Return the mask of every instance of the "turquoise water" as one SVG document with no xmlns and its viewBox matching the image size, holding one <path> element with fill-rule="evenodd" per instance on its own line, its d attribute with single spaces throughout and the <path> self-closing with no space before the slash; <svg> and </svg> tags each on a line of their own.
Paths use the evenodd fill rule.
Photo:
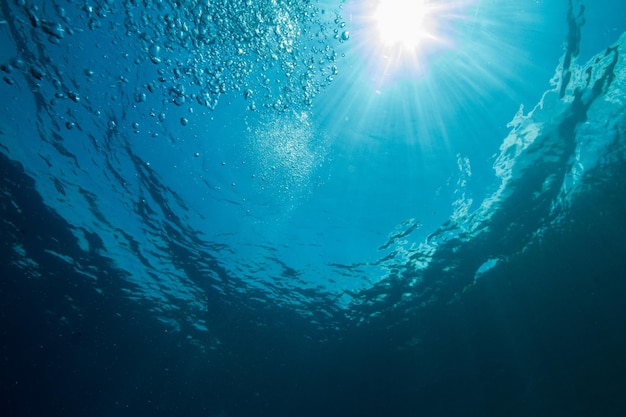
<svg viewBox="0 0 626 417">
<path fill-rule="evenodd" d="M 578 2 L 429 1 L 419 9 L 405 5 L 390 26 L 398 28 L 408 13 L 423 30 L 389 41 L 376 20 L 378 1 L 33 1 L 13 0 L 0 3 L 2 236 L 2 309 L 3 407 L 13 415 L 383 416 L 529 416 L 619 415 L 624 408 L 626 329 L 624 243 L 626 99 L 626 6 L 607 0 L 582 5 Z"/>
</svg>

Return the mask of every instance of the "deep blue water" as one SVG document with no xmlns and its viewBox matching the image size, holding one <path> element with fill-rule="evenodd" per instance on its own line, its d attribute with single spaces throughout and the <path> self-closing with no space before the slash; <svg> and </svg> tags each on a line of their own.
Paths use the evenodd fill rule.
<svg viewBox="0 0 626 417">
<path fill-rule="evenodd" d="M 0 361 L 0 413 L 9 416 L 179 416 L 238 417 L 263 416 L 623 416 L 626 405 L 626 73 L 626 5 L 616 1 L 430 1 L 421 25 L 428 29 L 418 47 L 391 46 L 379 40 L 373 15 L 379 1 L 338 1 L 8 0 L 0 2 L 0 214 Z"/>
</svg>

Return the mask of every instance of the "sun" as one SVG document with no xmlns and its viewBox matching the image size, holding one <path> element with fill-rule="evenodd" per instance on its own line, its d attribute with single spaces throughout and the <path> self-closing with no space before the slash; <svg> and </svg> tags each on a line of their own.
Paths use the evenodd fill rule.
<svg viewBox="0 0 626 417">
<path fill-rule="evenodd" d="M 418 49 L 423 42 L 433 37 L 432 28 L 433 24 L 434 10 L 431 3 L 426 0 L 380 0 L 373 14 L 373 19 L 378 33 L 379 41 L 386 47 L 400 47 L 408 51 Z"/>
<path fill-rule="evenodd" d="M 470 22 L 469 17 L 474 8 L 472 4 L 479 0 L 343 0 L 347 2 L 344 11 L 349 18 L 350 26 L 350 52 L 355 51 L 358 63 L 355 67 L 355 71 L 360 71 L 377 92 L 405 80 L 423 79 L 429 76 L 431 66 L 456 48 L 463 32 Z"/>
</svg>

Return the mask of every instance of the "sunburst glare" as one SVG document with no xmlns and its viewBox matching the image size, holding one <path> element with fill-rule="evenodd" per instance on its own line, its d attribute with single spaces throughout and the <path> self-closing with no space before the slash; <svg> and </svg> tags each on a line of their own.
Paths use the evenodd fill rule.
<svg viewBox="0 0 626 417">
<path fill-rule="evenodd" d="M 352 132 L 395 140 L 394 131 L 402 131 L 399 141 L 419 143 L 420 147 L 440 146 L 448 141 L 448 133 L 461 118 L 469 141 L 471 131 L 485 132 L 487 118 L 479 117 L 482 112 L 490 112 L 493 105 L 508 107 L 513 115 L 519 106 L 519 99 L 526 88 L 520 74 L 534 66 L 537 61 L 524 52 L 542 24 L 539 4 L 528 3 L 523 10 L 514 4 L 468 0 L 356 0 L 347 2 L 344 8 L 350 27 L 350 40 L 346 44 L 347 63 L 341 77 L 346 83 L 339 81 L 328 98 L 337 104 L 323 107 L 330 112 L 328 118 L 339 124 L 349 120 Z M 397 126 L 400 115 L 404 115 L 405 126 Z M 345 113 L 345 117 L 337 117 L 337 112 Z M 480 126 L 475 125 L 477 120 L 484 120 Z M 322 110 L 321 118 L 327 118 Z"/>
<path fill-rule="evenodd" d="M 376 84 L 384 84 L 391 78 L 404 74 L 410 76 L 424 72 L 430 57 L 451 47 L 455 41 L 455 23 L 464 20 L 463 9 L 469 0 L 444 1 L 440 0 L 370 0 L 365 2 L 359 2 L 350 7 L 355 36 L 358 41 L 361 55 L 368 61 L 367 66 Z"/>
<path fill-rule="evenodd" d="M 421 43 L 429 38 L 433 39 L 432 29 L 434 17 L 432 4 L 424 0 L 381 0 L 377 6 L 372 17 L 376 24 L 380 40 L 386 47 L 394 47 L 399 46 L 408 51 L 418 48 Z"/>
</svg>

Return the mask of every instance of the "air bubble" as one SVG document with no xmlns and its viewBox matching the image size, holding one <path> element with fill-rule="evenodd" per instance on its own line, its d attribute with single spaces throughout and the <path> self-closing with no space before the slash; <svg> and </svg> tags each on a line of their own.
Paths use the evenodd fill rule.
<svg viewBox="0 0 626 417">
<path fill-rule="evenodd" d="M 16 58 L 11 61 L 11 66 L 12 66 L 16 69 L 20 70 L 24 69 L 25 65 L 24 61 L 23 60 L 19 58 Z"/>
<path fill-rule="evenodd" d="M 42 80 L 44 77 L 44 72 L 39 68 L 35 66 L 32 66 L 30 69 L 31 75 L 38 80 Z"/>
<path fill-rule="evenodd" d="M 153 44 L 149 47 L 148 52 L 153 63 L 157 64 L 161 63 L 160 52 L 161 52 L 161 48 L 158 44 Z"/>
<path fill-rule="evenodd" d="M 80 101 L 80 97 L 77 93 L 70 91 L 67 94 L 68 98 L 75 102 L 79 102 Z"/>
</svg>

